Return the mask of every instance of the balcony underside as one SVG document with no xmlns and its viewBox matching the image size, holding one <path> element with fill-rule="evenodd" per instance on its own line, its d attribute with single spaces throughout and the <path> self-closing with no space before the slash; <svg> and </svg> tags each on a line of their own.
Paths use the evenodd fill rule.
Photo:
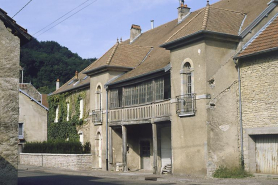
<svg viewBox="0 0 278 185">
<path fill-rule="evenodd" d="M 145 119 L 135 120 L 123 121 L 119 121 L 109 122 L 109 125 L 110 127 L 124 125 L 131 125 L 144 124 L 148 124 L 161 122 L 170 121 L 170 116 L 164 116 L 166 117 L 162 117 L 150 119 Z"/>
</svg>

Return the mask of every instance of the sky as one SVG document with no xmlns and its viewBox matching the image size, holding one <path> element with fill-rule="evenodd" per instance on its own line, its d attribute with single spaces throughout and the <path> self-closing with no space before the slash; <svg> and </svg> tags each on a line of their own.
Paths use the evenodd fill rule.
<svg viewBox="0 0 278 185">
<path fill-rule="evenodd" d="M 66 47 L 73 52 L 78 54 L 83 58 L 99 58 L 110 48 L 116 43 L 118 37 L 124 40 L 129 39 L 131 25 L 136 24 L 141 26 L 143 32 L 147 31 L 152 28 L 150 21 L 154 20 L 155 27 L 173 20 L 177 18 L 177 8 L 179 5 L 179 0 L 33 0 L 13 18 L 18 24 L 27 29 L 30 34 L 40 41 L 56 41 L 61 45 Z M 12 17 L 31 0 L 0 0 L 0 8 L 7 12 L 10 17 Z M 185 3 L 194 11 L 206 6 L 207 0 L 185 0 Z M 211 4 L 220 0 L 210 0 Z"/>
</svg>

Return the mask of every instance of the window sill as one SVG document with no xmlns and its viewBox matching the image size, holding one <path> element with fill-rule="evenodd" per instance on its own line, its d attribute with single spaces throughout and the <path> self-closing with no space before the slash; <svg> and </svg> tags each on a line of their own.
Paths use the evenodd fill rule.
<svg viewBox="0 0 278 185">
<path fill-rule="evenodd" d="M 182 117 L 188 117 L 195 116 L 195 113 L 191 112 L 184 113 L 186 112 L 182 112 L 177 114 L 179 115 L 177 116 Z"/>
<path fill-rule="evenodd" d="M 93 123 L 96 127 L 98 125 L 102 125 L 102 122 L 95 122 Z"/>
</svg>

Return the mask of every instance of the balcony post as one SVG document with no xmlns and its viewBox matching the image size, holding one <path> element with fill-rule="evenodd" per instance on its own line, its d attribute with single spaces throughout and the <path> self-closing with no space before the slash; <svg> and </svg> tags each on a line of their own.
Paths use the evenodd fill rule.
<svg viewBox="0 0 278 185">
<path fill-rule="evenodd" d="M 126 172 L 127 172 L 127 131 L 126 126 L 123 125 L 122 128 L 122 146 L 123 148 L 122 155 L 123 171 Z"/>
<path fill-rule="evenodd" d="M 153 174 L 157 174 L 157 155 L 158 151 L 157 147 L 158 149 L 157 136 L 157 125 L 158 124 L 154 123 L 152 125 L 153 144 Z"/>
</svg>

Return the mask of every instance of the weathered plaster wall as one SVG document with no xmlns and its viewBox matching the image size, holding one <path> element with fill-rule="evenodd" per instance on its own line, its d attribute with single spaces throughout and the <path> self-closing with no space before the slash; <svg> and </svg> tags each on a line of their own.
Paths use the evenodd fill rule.
<svg viewBox="0 0 278 185">
<path fill-rule="evenodd" d="M 193 174 L 206 175 L 206 165 L 207 143 L 206 107 L 207 101 L 206 99 L 198 99 L 196 102 L 196 107 L 197 111 L 195 116 L 183 117 L 179 117 L 176 112 L 176 103 L 171 103 L 172 122 L 171 126 L 172 144 L 172 164 L 173 162 L 172 170 L 173 174 Z M 200 42 L 172 51 L 171 52 L 171 87 L 172 100 L 181 94 L 181 76 L 180 72 L 183 62 L 191 62 L 191 66 L 194 70 L 193 81 L 193 91 L 198 95 L 202 95 L 206 94 L 206 64 L 204 58 L 205 45 L 204 42 Z"/>
<path fill-rule="evenodd" d="M 101 88 L 101 95 L 102 99 L 101 103 L 102 115 L 102 123 L 99 123 L 96 125 L 93 123 L 90 124 L 90 139 L 93 158 L 93 168 L 100 168 L 105 171 L 106 165 L 106 113 L 106 90 L 104 86 L 109 80 L 118 75 L 122 73 L 123 72 L 118 72 L 108 71 L 110 72 L 106 72 L 95 75 L 90 77 L 90 111 L 95 110 L 98 108 L 97 101 L 97 93 L 96 95 L 97 87 L 100 86 Z M 98 155 L 99 153 L 98 148 L 99 142 L 98 133 L 100 134 L 101 144 L 101 167 L 99 164 L 99 159 Z"/>
<path fill-rule="evenodd" d="M 18 118 L 19 112 L 18 108 L 19 104 L 18 100 L 19 68 L 20 44 L 20 40 L 7 30 L 2 21 L 0 21 L 0 82 L 1 80 L 0 87 L 0 139 L 0 184 L 10 184 L 17 185 L 17 160 L 18 156 L 17 152 L 18 134 Z"/>
<path fill-rule="evenodd" d="M 21 153 L 20 156 L 20 164 L 36 166 L 41 166 L 51 168 L 57 168 L 73 170 L 91 170 L 92 168 L 92 155 L 90 154 L 84 154 L 80 155 L 76 154 L 35 154 Z"/>
<path fill-rule="evenodd" d="M 19 93 L 19 123 L 23 123 L 24 137 L 25 141 L 29 142 L 40 141 L 46 141 L 47 139 L 47 110 L 42 107 L 25 95 L 21 93 Z"/>
<path fill-rule="evenodd" d="M 238 133 L 239 129 L 238 102 L 238 84 L 237 71 L 233 59 L 237 45 L 238 44 L 233 43 L 208 40 L 206 42 L 206 57 L 205 57 L 207 65 L 207 93 L 211 95 L 211 98 L 207 106 L 207 116 L 208 148 L 207 175 L 211 176 L 220 165 L 230 167 L 239 166 L 240 162 L 239 137 Z"/>
</svg>

